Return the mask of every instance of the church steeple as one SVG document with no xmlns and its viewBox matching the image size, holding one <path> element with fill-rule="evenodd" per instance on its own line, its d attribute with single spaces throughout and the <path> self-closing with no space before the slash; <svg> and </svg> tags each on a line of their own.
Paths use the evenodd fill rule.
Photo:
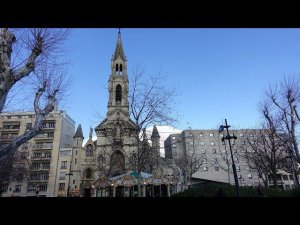
<svg viewBox="0 0 300 225">
<path fill-rule="evenodd" d="M 120 30 L 119 29 L 116 47 L 114 54 L 112 58 L 111 67 L 111 73 L 109 81 L 109 90 L 108 113 L 109 116 L 112 113 L 117 110 L 121 111 L 127 116 L 129 115 L 128 94 L 128 90 L 127 67 L 127 62 L 125 54 L 123 49 Z"/>
<path fill-rule="evenodd" d="M 124 61 L 126 61 L 126 57 L 124 53 L 123 46 L 122 47 L 121 33 L 119 29 L 117 43 L 115 51 L 113 58 L 113 60 L 115 60 L 119 57 Z"/>
<path fill-rule="evenodd" d="M 119 29 L 118 35 L 117 42 L 114 54 L 112 58 L 112 75 L 115 75 L 126 76 L 127 64 L 127 60 L 124 52 L 121 37 L 121 33 Z"/>
</svg>

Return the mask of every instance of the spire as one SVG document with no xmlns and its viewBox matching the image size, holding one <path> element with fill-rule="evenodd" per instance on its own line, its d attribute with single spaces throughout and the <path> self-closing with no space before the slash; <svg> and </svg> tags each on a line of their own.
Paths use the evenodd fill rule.
<svg viewBox="0 0 300 225">
<path fill-rule="evenodd" d="M 92 139 L 92 135 L 93 131 L 92 127 L 90 125 L 90 129 L 89 138 Z"/>
<path fill-rule="evenodd" d="M 119 57 L 117 56 L 120 56 L 122 60 L 126 61 L 126 57 L 124 53 L 123 46 L 122 48 L 121 33 L 119 28 L 118 37 L 117 43 L 115 51 L 113 58 L 113 60 L 115 60 Z"/>
<path fill-rule="evenodd" d="M 160 138 L 160 136 L 157 128 L 156 125 L 154 125 L 151 137 L 151 139 L 156 138 Z"/>
<path fill-rule="evenodd" d="M 85 138 L 83 136 L 82 127 L 81 129 L 81 125 L 80 123 L 77 129 L 73 138 L 83 138 L 81 139 Z"/>
</svg>

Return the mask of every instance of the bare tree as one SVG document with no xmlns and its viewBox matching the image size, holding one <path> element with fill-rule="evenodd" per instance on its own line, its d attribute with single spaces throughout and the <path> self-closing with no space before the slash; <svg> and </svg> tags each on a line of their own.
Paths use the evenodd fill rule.
<svg viewBox="0 0 300 225">
<path fill-rule="evenodd" d="M 57 63 L 57 58 L 60 48 L 68 33 L 67 29 L 40 29 L 42 28 L 33 29 L 15 30 L 13 34 L 8 28 L 1 28 L 0 31 L 0 114 L 4 110 L 7 102 L 11 102 L 8 99 L 10 91 L 19 84 L 25 81 L 35 91 L 34 104 L 34 108 L 36 115 L 36 119 L 32 129 L 15 138 L 9 143 L 0 147 L 0 160 L 4 160 L 7 156 L 12 157 L 19 146 L 26 142 L 39 133 L 42 129 L 42 124 L 44 119 L 54 108 L 57 103 L 58 98 L 63 92 L 69 81 L 66 77 L 63 63 Z"/>
<path fill-rule="evenodd" d="M 298 144 L 296 131 L 299 126 L 300 119 L 297 106 L 300 102 L 300 80 L 295 76 L 289 75 L 291 76 L 284 76 L 282 81 L 272 86 L 270 84 L 269 89 L 266 93 L 267 98 L 270 103 L 274 109 L 273 110 L 282 114 L 282 120 L 284 124 L 283 129 L 284 127 L 284 133 L 289 137 L 291 144 L 292 151 L 293 151 L 298 163 L 300 163 L 300 157 Z"/>
<path fill-rule="evenodd" d="M 150 125 L 158 124 L 162 124 L 171 125 L 178 121 L 177 120 L 174 115 L 174 98 L 176 95 L 175 89 L 169 89 L 162 85 L 165 77 L 160 74 L 150 77 L 147 80 L 144 76 L 143 77 L 144 73 L 138 69 L 134 69 L 132 79 L 130 82 L 129 103 L 130 114 L 132 118 L 138 127 L 139 135 L 143 128 L 146 128 Z"/>
<path fill-rule="evenodd" d="M 30 151 L 28 147 L 28 143 L 24 143 L 21 148 L 12 155 L 11 153 L 8 157 L 1 161 L 0 166 L 0 197 L 4 189 L 8 187 L 8 184 L 14 181 L 19 182 L 23 181 L 24 179 L 28 178 L 30 166 L 31 166 L 30 155 Z"/>
<path fill-rule="evenodd" d="M 146 129 L 149 125 L 162 124 L 171 125 L 177 121 L 173 113 L 174 99 L 176 94 L 175 89 L 169 89 L 162 85 L 162 82 L 165 77 L 161 76 L 161 75 L 145 78 L 142 70 L 135 69 L 130 83 L 129 104 L 130 115 L 137 127 L 135 135 L 135 141 L 134 145 L 137 146 L 137 151 L 129 156 L 129 161 L 132 166 L 139 174 L 143 171 L 150 171 L 154 172 L 155 169 L 158 169 L 161 162 L 159 152 L 157 153 L 154 148 L 149 146 L 146 133 Z"/>
<path fill-rule="evenodd" d="M 201 155 L 197 154 L 195 154 L 195 152 L 188 153 L 190 152 L 187 152 L 181 156 L 179 159 L 175 159 L 175 166 L 176 164 L 179 168 L 181 172 L 183 180 L 181 187 L 182 190 L 184 188 L 182 187 L 187 187 L 190 182 L 192 178 L 192 175 L 197 172 L 206 159 Z"/>
<path fill-rule="evenodd" d="M 261 129 L 254 130 L 247 132 L 245 139 L 250 149 L 244 149 L 244 156 L 249 162 L 250 168 L 255 169 L 260 173 L 264 175 L 267 180 L 270 174 L 270 176 L 276 189 L 278 188 L 277 175 L 278 170 L 283 169 L 283 166 L 287 159 L 287 147 L 289 139 L 284 136 L 280 131 L 282 121 L 280 114 L 272 115 L 270 111 L 270 104 L 266 101 L 260 105 L 260 112 L 262 113 L 263 119 L 261 126 Z"/>
</svg>

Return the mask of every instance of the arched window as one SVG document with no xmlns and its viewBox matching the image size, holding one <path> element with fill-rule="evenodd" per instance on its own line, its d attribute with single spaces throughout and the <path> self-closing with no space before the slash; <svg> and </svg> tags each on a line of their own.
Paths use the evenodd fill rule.
<svg viewBox="0 0 300 225">
<path fill-rule="evenodd" d="M 116 71 L 119 71 L 119 66 L 120 65 L 116 64 Z"/>
<path fill-rule="evenodd" d="M 91 179 L 92 175 L 92 172 L 90 168 L 89 168 L 85 170 L 85 176 L 83 176 L 87 179 Z"/>
<path fill-rule="evenodd" d="M 121 102 L 122 96 L 122 88 L 120 84 L 119 83 L 116 87 L 116 102 Z"/>
<path fill-rule="evenodd" d="M 86 156 L 89 157 L 93 156 L 93 146 L 92 145 L 88 145 L 86 148 Z"/>
<path fill-rule="evenodd" d="M 111 155 L 110 162 L 110 172 L 112 176 L 120 175 L 121 174 L 125 172 L 125 158 L 122 152 L 120 151 L 116 151 Z"/>
<path fill-rule="evenodd" d="M 120 72 L 122 72 L 122 64 L 120 64 Z"/>
</svg>

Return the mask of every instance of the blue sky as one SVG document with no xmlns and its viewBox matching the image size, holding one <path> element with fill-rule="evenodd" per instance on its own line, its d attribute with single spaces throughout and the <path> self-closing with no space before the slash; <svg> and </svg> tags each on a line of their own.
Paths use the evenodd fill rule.
<svg viewBox="0 0 300 225">
<path fill-rule="evenodd" d="M 179 129 L 186 129 L 190 126 L 194 129 L 215 129 L 226 117 L 231 127 L 240 128 L 248 128 L 255 127 L 259 119 L 257 105 L 269 83 L 280 80 L 284 74 L 298 74 L 300 70 L 300 29 L 215 29 L 168 29 L 164 28 L 152 29 L 129 28 L 121 30 L 123 45 L 128 62 L 128 75 L 137 65 L 145 70 L 145 75 L 154 75 L 160 73 L 167 75 L 164 86 L 175 87 L 178 91 L 176 110 L 180 116 L 180 121 L 174 126 Z M 111 58 L 114 52 L 116 44 L 118 29 L 92 28 L 88 29 L 72 29 L 67 45 L 67 56 L 71 64 L 68 72 L 73 76 L 73 84 L 70 88 L 70 96 L 62 107 L 76 122 L 76 127 L 80 122 L 83 128 L 84 136 L 88 136 L 90 126 L 94 127 L 98 125 L 106 114 L 108 97 L 107 86 L 110 73 Z"/>
</svg>

